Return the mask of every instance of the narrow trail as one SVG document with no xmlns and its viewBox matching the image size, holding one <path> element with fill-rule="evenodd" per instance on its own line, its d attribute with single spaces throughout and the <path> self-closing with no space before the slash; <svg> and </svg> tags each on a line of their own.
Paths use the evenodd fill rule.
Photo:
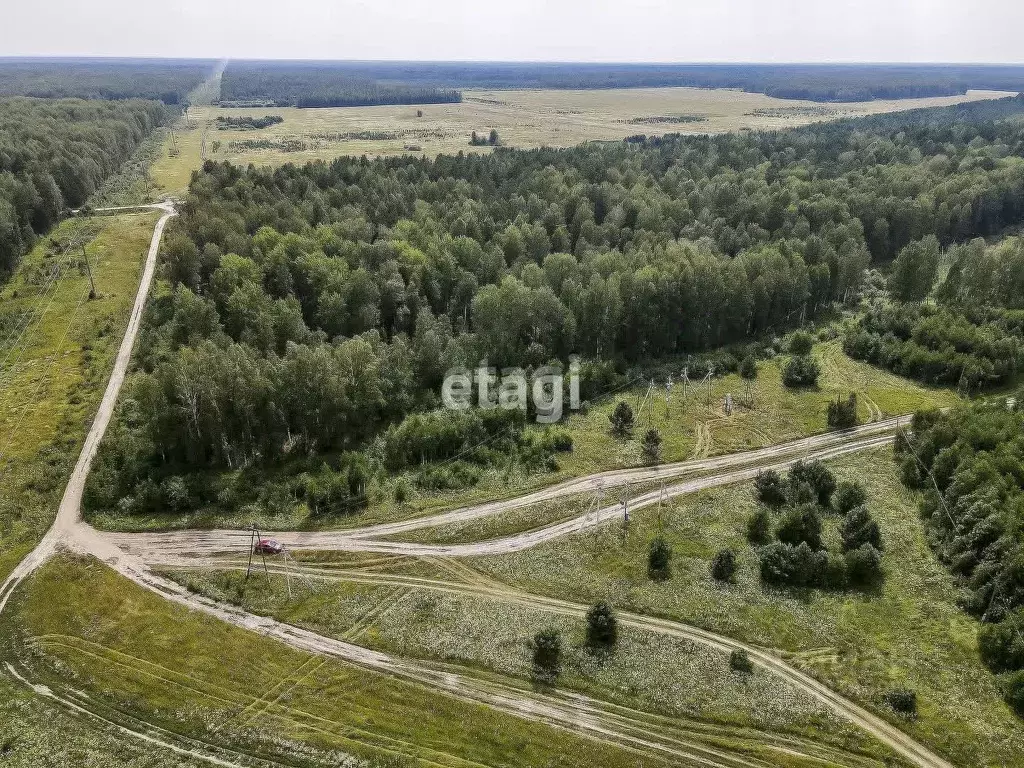
<svg viewBox="0 0 1024 768">
<path fill-rule="evenodd" d="M 52 556 L 59 544 L 73 534 L 80 519 L 80 511 L 84 485 L 100 442 L 112 416 L 117 398 L 124 380 L 142 319 L 146 300 L 154 275 L 159 246 L 166 223 L 177 213 L 169 202 L 153 205 L 131 207 L 162 210 L 164 214 L 156 223 L 140 281 L 138 293 L 102 399 L 62 498 L 54 523 L 34 550 L 25 557 L 0 586 L 0 613 L 4 609 L 11 594 L 20 582 Z"/>
</svg>

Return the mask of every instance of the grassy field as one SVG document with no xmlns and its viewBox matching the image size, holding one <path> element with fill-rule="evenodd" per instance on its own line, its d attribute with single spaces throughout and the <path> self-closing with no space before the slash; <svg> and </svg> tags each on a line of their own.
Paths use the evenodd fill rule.
<svg viewBox="0 0 1024 768">
<path fill-rule="evenodd" d="M 650 89 L 466 91 L 461 104 L 307 109 L 288 108 L 226 109 L 192 103 L 189 125 L 177 124 L 173 143 L 169 135 L 151 171 L 158 194 L 183 195 L 193 170 L 200 169 L 203 159 L 274 165 L 351 155 L 383 156 L 409 153 L 433 156 L 441 153 L 490 152 L 490 147 L 469 147 L 471 132 L 486 135 L 492 128 L 498 131 L 502 143 L 511 147 L 572 146 L 585 141 L 616 141 L 635 134 L 659 135 L 672 132 L 716 133 L 746 129 L 779 129 L 824 120 L 1011 95 L 998 92 L 972 91 L 963 96 L 821 105 L 817 103 L 779 99 L 739 91 L 686 88 L 654 88 Z M 216 116 L 260 116 L 268 114 L 282 115 L 284 123 L 254 131 L 217 130 Z M 262 148 L 244 142 L 270 141 Z"/>
<path fill-rule="evenodd" d="M 199 119 L 213 120 L 217 115 L 280 114 L 285 122 L 259 131 L 209 130 L 207 142 L 220 141 L 220 147 L 207 153 L 209 157 L 245 163 L 301 162 L 345 154 L 377 156 L 408 153 L 432 155 L 465 151 L 491 151 L 486 147 L 469 147 L 471 132 L 486 136 L 492 128 L 498 131 L 502 143 L 511 147 L 570 146 L 586 141 L 617 140 L 639 133 L 656 135 L 673 132 L 716 133 L 746 129 L 777 129 L 823 120 L 992 97 L 994 92 L 970 92 L 967 96 L 822 105 L 811 102 L 784 100 L 739 91 L 686 88 L 653 88 L 647 89 L 466 91 L 461 104 L 311 109 L 282 108 L 250 109 L 196 109 Z M 280 145 L 265 149 L 230 143 L 270 139 Z M 286 149 L 285 141 L 292 141 L 292 149 Z"/>
<path fill-rule="evenodd" d="M 745 525 L 755 506 L 749 483 L 720 488 L 675 500 L 663 517 L 663 534 L 673 546 L 672 578 L 663 584 L 650 581 L 646 572 L 647 547 L 659 528 L 653 510 L 639 510 L 627 532 L 618 523 L 507 556 L 474 559 L 470 564 L 487 575 L 522 589 L 583 602 L 607 599 L 622 609 L 681 620 L 761 645 L 783 650 L 791 661 L 901 726 L 960 765 L 1024 766 L 1024 729 L 999 696 L 994 677 L 979 660 L 975 637 L 980 626 L 957 607 L 958 592 L 950 575 L 932 555 L 916 510 L 916 498 L 899 484 L 890 451 L 881 449 L 830 462 L 839 477 L 866 483 L 870 508 L 883 529 L 885 584 L 874 592 L 762 589 L 755 553 L 745 540 Z M 902 686 L 918 692 L 920 717 L 912 722 L 899 719 L 881 703 L 886 692 Z M 736 584 L 723 586 L 709 576 L 709 562 L 725 546 L 737 551 L 740 568 Z M 831 547 L 836 545 L 836 523 L 830 520 L 826 537 Z"/>
<path fill-rule="evenodd" d="M 80 717 L 70 715 L 6 674 L 0 674 L 0 762 L 6 768 L 38 768 L 42 766 L 72 766 L 80 768 L 200 768 L 210 763 L 164 749 L 157 749 L 144 741 L 127 739 L 110 724 L 97 721 L 87 722 Z"/>
<path fill-rule="evenodd" d="M 565 426 L 574 439 L 574 452 L 558 455 L 559 470 L 545 473 L 527 472 L 518 466 L 486 469 L 476 487 L 446 492 L 423 492 L 416 489 L 413 475 L 384 477 L 370 484 L 367 507 L 354 514 L 341 517 L 312 518 L 303 504 L 297 504 L 285 514 L 269 515 L 253 504 L 239 509 L 234 515 L 197 513 L 148 516 L 93 515 L 89 520 L 99 527 L 117 530 L 147 530 L 189 527 L 240 527 L 254 522 L 269 530 L 345 528 L 418 517 L 478 502 L 517 495 L 565 479 L 598 471 L 643 465 L 640 438 L 649 425 L 659 429 L 663 439 L 663 461 L 670 462 L 755 448 L 826 431 L 826 403 L 855 390 L 859 396 L 860 420 L 910 413 L 920 408 L 950 405 L 958 399 L 950 390 L 927 388 L 845 356 L 836 341 L 815 347 L 822 369 L 817 388 L 792 390 L 782 385 L 781 372 L 785 357 L 762 362 L 748 403 L 742 379 L 734 374 L 714 379 L 709 408 L 706 389 L 690 390 L 684 399 L 681 385 L 676 387 L 667 410 L 663 389 L 654 391 L 641 411 L 648 387 L 627 391 L 570 417 Z M 638 414 L 634 438 L 625 441 L 611 436 L 608 416 L 620 399 L 630 402 Z M 535 519 L 537 525 L 571 516 L 557 508 L 522 510 L 524 518 Z M 394 500 L 394 486 L 401 480 L 412 492 L 402 504 Z M 735 406 L 731 415 L 724 414 L 724 396 L 732 392 Z M 455 530 L 441 533 L 459 539 L 467 534 Z M 498 525 L 499 533 L 505 523 L 485 522 L 484 526 Z"/>
<path fill-rule="evenodd" d="M 314 657 L 168 603 L 92 561 L 63 558 L 49 563 L 16 595 L 0 626 L 3 654 L 17 661 L 19 672 L 35 683 L 44 683 L 58 693 L 78 696 L 92 710 L 124 721 L 144 723 L 203 743 L 210 741 L 243 755 L 256 755 L 290 765 L 441 766 L 655 766 L 668 764 L 648 756 L 641 758 L 625 749 L 459 700 L 426 686 L 402 681 L 341 662 Z"/>
<path fill-rule="evenodd" d="M 0 578 L 6 575 L 48 528 L 100 398 L 135 297 L 142 264 L 158 214 L 152 213 L 65 221 L 27 255 L 13 279 L 0 290 L 0 561 Z M 80 253 L 84 241 L 96 284 L 97 299 L 89 301 L 89 282 Z M 59 269 L 60 278 L 54 281 L 49 278 Z"/>
<path fill-rule="evenodd" d="M 720 725 L 757 742 L 756 734 L 787 734 L 882 759 L 890 755 L 854 726 L 836 717 L 814 699 L 769 674 L 739 675 L 729 669 L 729 655 L 686 640 L 629 628 L 621 630 L 619 644 L 613 656 L 598 658 L 584 648 L 584 620 L 550 613 L 495 597 L 463 594 L 397 585 L 375 586 L 292 577 L 290 598 L 283 577 L 275 575 L 268 580 L 261 574 L 246 581 L 241 571 L 187 571 L 168 574 L 190 589 L 323 634 L 406 657 L 448 662 L 520 679 L 525 686 L 531 679 L 531 637 L 542 628 L 555 627 L 562 633 L 565 659 L 557 687 L 588 694 L 640 713 L 665 716 L 699 729 L 701 725 Z"/>
</svg>

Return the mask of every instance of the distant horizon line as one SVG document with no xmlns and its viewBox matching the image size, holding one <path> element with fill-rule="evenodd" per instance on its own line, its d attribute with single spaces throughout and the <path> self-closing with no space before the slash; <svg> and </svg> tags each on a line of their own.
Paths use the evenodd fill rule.
<svg viewBox="0 0 1024 768">
<path fill-rule="evenodd" d="M 367 59 L 323 58 L 297 58 L 283 57 L 257 58 L 242 56 L 175 56 L 153 55 L 67 54 L 26 54 L 22 55 L 0 55 L 0 62 L 36 61 L 67 62 L 86 60 L 116 62 L 121 61 L 243 62 L 382 64 L 419 64 L 423 65 L 464 64 L 507 65 L 555 65 L 634 66 L 757 66 L 775 67 L 796 66 L 834 67 L 851 66 L 880 67 L 1024 67 L 1024 61 L 950 61 L 918 60 L 895 61 L 843 60 L 828 61 L 820 60 L 767 61 L 761 60 L 724 60 L 678 61 L 551 59 L 412 59 L 390 58 Z"/>
</svg>

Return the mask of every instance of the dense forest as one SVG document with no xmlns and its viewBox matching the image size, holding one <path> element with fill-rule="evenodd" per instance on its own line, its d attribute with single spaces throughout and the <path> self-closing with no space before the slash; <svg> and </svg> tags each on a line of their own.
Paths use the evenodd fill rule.
<svg viewBox="0 0 1024 768">
<path fill-rule="evenodd" d="M 0 59 L 0 96 L 27 96 L 41 98 L 123 99 L 136 98 L 162 101 L 167 104 L 181 104 L 189 92 L 205 80 L 213 68 L 215 62 L 199 60 L 119 59 Z"/>
<path fill-rule="evenodd" d="M 986 623 L 978 639 L 983 657 L 995 673 L 1000 673 L 1005 695 L 1018 712 L 1024 715 L 1024 475 L 1024 392 L 1020 392 L 1010 406 L 1004 398 L 944 412 L 926 412 L 915 415 L 910 434 L 897 441 L 896 458 L 901 464 L 904 483 L 924 491 L 920 510 L 927 521 L 938 555 L 963 581 L 967 594 L 963 607 Z"/>
<path fill-rule="evenodd" d="M 509 88 L 579 89 L 684 86 L 710 88 L 735 88 L 781 98 L 841 102 L 963 94 L 968 89 L 1024 91 L 1024 66 L 963 65 L 879 65 L 649 64 L 374 62 L 295 62 L 283 63 L 251 61 L 231 63 L 225 72 L 223 99 L 231 101 L 276 100 L 294 104 L 300 96 L 345 95 L 353 92 L 347 83 L 373 83 L 390 87 L 404 87 L 427 97 L 432 89 Z M 405 101 L 367 101 L 359 103 L 410 103 Z"/>
<path fill-rule="evenodd" d="M 386 465 L 387 449 L 377 438 L 393 427 L 439 448 L 430 459 L 458 457 L 488 425 L 452 421 L 448 414 L 432 414 L 445 370 L 485 359 L 492 365 L 530 368 L 578 354 L 586 361 L 585 379 L 607 380 L 630 365 L 783 332 L 858 294 L 866 268 L 927 237 L 945 245 L 999 232 L 1024 212 L 1024 121 L 1024 97 L 995 102 L 851 120 L 783 132 L 641 139 L 558 150 L 498 150 L 493 154 L 378 159 L 352 158 L 272 169 L 206 162 L 166 239 L 161 264 L 166 282 L 152 302 L 138 357 L 140 370 L 91 477 L 89 507 L 153 510 L 175 495 L 174 509 L 237 498 L 207 473 L 297 461 L 303 475 L 330 461 L 354 477 L 346 492 L 357 497 L 368 474 Z M 508 449 L 541 464 L 550 462 L 560 439 L 536 446 L 518 429 L 510 430 Z M 494 458 L 478 451 L 447 476 L 421 475 L 422 485 L 438 487 L 473 481 L 473 463 Z M 288 491 L 301 498 L 306 484 Z"/>
<path fill-rule="evenodd" d="M 351 74 L 331 64 L 315 64 L 260 62 L 232 62 L 222 75 L 220 103 L 224 106 L 258 104 L 305 107 L 338 107 L 404 104 L 452 103 L 461 101 L 461 92 L 450 87 L 384 82 L 368 77 Z"/>
<path fill-rule="evenodd" d="M 23 98 L 0 99 L 0 280 L 7 276 L 39 234 L 45 233 L 67 209 L 81 206 L 96 189 L 128 159 L 146 136 L 169 118 L 168 108 L 157 101 L 128 100 L 123 101 L 45 100 Z"/>
<path fill-rule="evenodd" d="M 873 305 L 846 336 L 843 347 L 848 354 L 931 384 L 950 385 L 967 394 L 1011 381 L 1024 363 L 1024 240 L 1011 236 L 990 246 L 980 239 L 951 247 L 944 256 L 950 267 L 945 277 L 934 290 L 933 302 L 920 302 L 933 291 L 940 262 L 939 243 L 934 237 L 915 242 L 901 250 L 894 262 L 889 283 L 895 302 Z"/>
</svg>

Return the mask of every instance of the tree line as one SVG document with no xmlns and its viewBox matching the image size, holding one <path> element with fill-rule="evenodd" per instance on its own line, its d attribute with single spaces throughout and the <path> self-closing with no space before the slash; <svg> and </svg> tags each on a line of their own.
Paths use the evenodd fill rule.
<svg viewBox="0 0 1024 768">
<path fill-rule="evenodd" d="M 0 99 L 0 278 L 9 274 L 38 236 L 48 231 L 68 209 L 81 206 L 106 178 L 116 172 L 149 133 L 168 119 L 168 111 L 161 102 L 134 100 L 112 102 L 72 100 L 48 101 L 24 98 Z"/>
<path fill-rule="evenodd" d="M 953 386 L 968 393 L 1007 382 L 1015 376 L 1024 360 L 1024 241 L 1012 236 L 990 246 L 980 239 L 952 247 L 944 256 L 950 267 L 944 279 L 934 290 L 935 302 L 920 302 L 933 291 L 940 261 L 939 242 L 932 236 L 903 248 L 894 263 L 888 285 L 897 303 L 880 302 L 871 307 L 845 337 L 843 346 L 847 354 L 930 384 Z"/>
<path fill-rule="evenodd" d="M 1021 480 L 1021 468 L 1024 464 L 1024 392 L 1019 392 L 1011 404 L 1005 398 L 958 407 L 947 412 L 932 411 L 916 413 L 909 432 L 898 436 L 895 454 L 905 485 L 922 491 L 920 510 L 928 526 L 936 553 L 960 580 L 966 592 L 963 607 L 986 624 L 978 637 L 982 657 L 999 677 L 1005 696 L 1020 714 L 1024 714 L 1024 532 L 1024 485 Z"/>
<path fill-rule="evenodd" d="M 351 62 L 298 63 L 242 62 L 229 64 L 225 75 L 237 83 L 239 74 L 247 74 L 247 84 L 276 71 L 287 70 L 297 79 L 316 81 L 327 78 L 381 81 L 415 87 L 458 89 L 504 88 L 595 89 L 602 88 L 669 87 L 733 88 L 782 98 L 821 101 L 858 101 L 963 94 L 969 89 L 1024 90 L 1024 66 L 893 65 L 846 65 L 670 64 L 403 62 Z M 258 88 L 247 93 L 260 93 Z"/>
<path fill-rule="evenodd" d="M 0 96 L 26 96 L 40 98 L 127 99 L 140 98 L 175 105 L 184 103 L 188 93 L 204 81 L 214 67 L 214 61 L 192 60 L 154 60 L 128 59 L 108 60 L 86 59 L 0 59 Z"/>
<path fill-rule="evenodd" d="M 462 100 L 462 93 L 454 88 L 380 82 L 373 78 L 351 75 L 342 67 L 332 63 L 314 64 L 259 62 L 239 62 L 229 64 L 222 76 L 220 100 L 221 105 L 259 103 L 306 108 L 363 106 L 403 104 L 456 103 Z"/>
</svg>

